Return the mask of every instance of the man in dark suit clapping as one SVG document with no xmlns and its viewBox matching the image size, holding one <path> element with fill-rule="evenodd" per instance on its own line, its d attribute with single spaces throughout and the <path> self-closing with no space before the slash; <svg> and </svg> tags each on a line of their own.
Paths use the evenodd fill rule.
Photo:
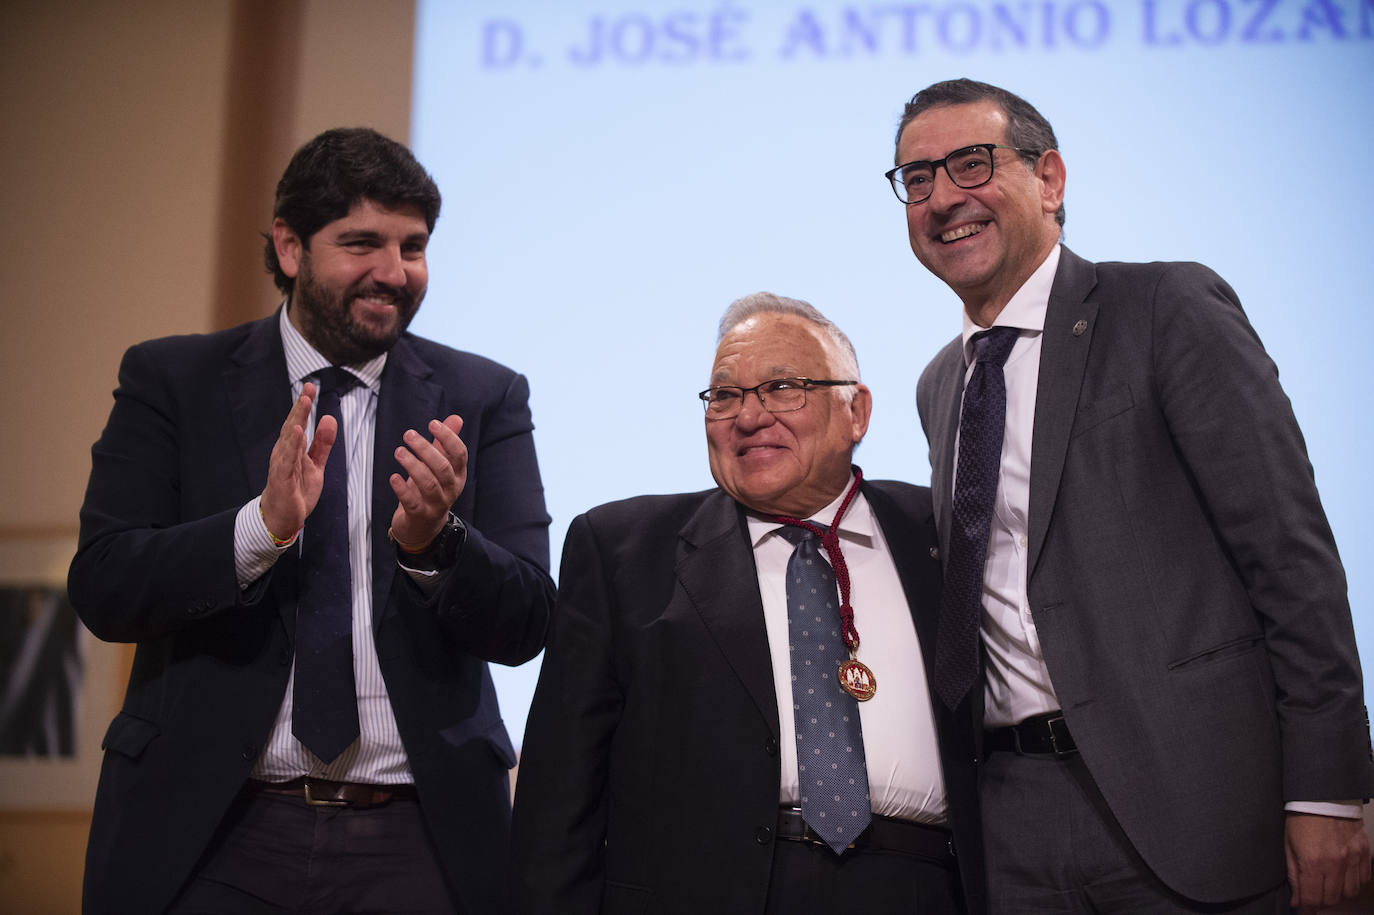
<svg viewBox="0 0 1374 915">
<path fill-rule="evenodd" d="M 547 524 L 524 378 L 501 365 L 406 333 L 427 287 L 426 247 L 441 205 L 438 188 L 406 147 L 367 129 L 327 130 L 297 151 L 278 184 L 266 261 L 287 301 L 270 317 L 218 333 L 149 341 L 126 352 L 109 421 L 96 446 L 69 583 L 73 605 L 99 638 L 138 643 L 124 708 L 109 728 L 87 856 L 83 905 L 89 912 L 225 912 L 275 911 L 496 912 L 506 908 L 511 746 L 501 720 L 486 662 L 522 663 L 542 648 L 554 591 L 547 569 Z"/>
</svg>

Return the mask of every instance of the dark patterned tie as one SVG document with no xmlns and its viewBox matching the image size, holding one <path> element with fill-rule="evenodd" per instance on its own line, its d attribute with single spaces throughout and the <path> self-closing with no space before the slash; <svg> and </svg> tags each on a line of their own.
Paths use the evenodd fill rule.
<svg viewBox="0 0 1374 915">
<path fill-rule="evenodd" d="M 943 703 L 952 711 L 978 679 L 980 663 L 980 629 L 985 560 L 999 474 L 1006 416 L 1006 392 L 1003 366 L 1020 332 L 1014 327 L 996 327 L 973 336 L 975 364 L 962 402 L 953 503 L 953 520 L 944 575 L 940 621 L 935 660 L 935 688 Z"/>
<path fill-rule="evenodd" d="M 818 538 L 803 528 L 788 526 L 778 532 L 796 545 L 787 565 L 786 580 L 794 716 L 801 807 L 804 820 L 837 854 L 842 854 L 871 821 L 870 797 L 858 703 L 837 681 L 838 666 L 848 655 L 840 633 L 839 601 L 833 569 L 821 555 Z"/>
<path fill-rule="evenodd" d="M 327 367 L 316 373 L 320 388 L 317 404 L 317 419 L 329 414 L 339 423 L 337 437 L 328 457 L 320 499 L 306 520 L 300 566 L 300 596 L 297 614 L 292 732 L 300 742 L 325 763 L 331 762 L 360 735 L 353 665 L 352 634 L 352 588 L 349 549 L 347 451 L 340 406 L 342 395 L 359 383 L 357 377 L 339 367 Z"/>
</svg>

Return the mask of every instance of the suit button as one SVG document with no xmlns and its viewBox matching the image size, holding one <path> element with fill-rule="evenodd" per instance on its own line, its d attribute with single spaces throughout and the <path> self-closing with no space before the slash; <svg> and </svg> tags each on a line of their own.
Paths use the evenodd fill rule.
<svg viewBox="0 0 1374 915">
<path fill-rule="evenodd" d="M 772 828 L 765 826 L 757 827 L 755 836 L 756 842 L 760 845 L 768 845 L 772 840 Z"/>
<path fill-rule="evenodd" d="M 931 559 L 938 560 L 939 558 L 939 551 L 938 547 L 933 546 L 929 548 L 929 555 Z"/>
<path fill-rule="evenodd" d="M 256 758 L 257 752 L 256 746 L 251 745 L 243 745 L 241 749 L 241 755 L 244 760 L 250 761 Z"/>
<path fill-rule="evenodd" d="M 765 743 L 765 751 L 768 756 L 776 756 L 778 752 L 778 741 L 770 736 Z"/>
<path fill-rule="evenodd" d="M 291 661 L 291 650 L 284 648 L 279 651 L 278 660 L 280 666 L 287 666 Z"/>
</svg>

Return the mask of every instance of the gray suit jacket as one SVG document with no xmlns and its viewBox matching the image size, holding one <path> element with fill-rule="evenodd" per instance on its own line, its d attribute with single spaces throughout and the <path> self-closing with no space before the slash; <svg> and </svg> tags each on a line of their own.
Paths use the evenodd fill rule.
<svg viewBox="0 0 1374 915">
<path fill-rule="evenodd" d="M 1374 782 L 1362 685 L 1342 566 L 1318 496 L 1302 437 L 1276 373 L 1231 288 L 1210 269 L 1194 263 L 1092 264 L 1064 249 L 1047 308 L 1034 419 L 1029 505 L 1028 596 L 1047 666 L 1081 755 L 1113 813 L 1149 867 L 1171 888 L 1194 900 L 1219 901 L 1256 893 L 1283 881 L 1283 802 L 1367 797 Z M 949 537 L 955 440 L 965 368 L 959 339 L 940 352 L 921 376 L 916 399 L 930 447 L 936 519 L 943 545 Z"/>
</svg>

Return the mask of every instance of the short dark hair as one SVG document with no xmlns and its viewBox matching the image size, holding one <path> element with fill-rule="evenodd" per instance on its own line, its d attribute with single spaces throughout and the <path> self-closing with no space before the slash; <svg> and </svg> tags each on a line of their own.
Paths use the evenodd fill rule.
<svg viewBox="0 0 1374 915">
<path fill-rule="evenodd" d="M 898 146 L 903 132 L 910 122 L 925 111 L 935 108 L 989 101 L 994 101 L 1008 118 L 1007 143 L 1022 150 L 1022 158 L 1032 166 L 1045 151 L 1059 147 L 1052 127 L 1036 108 L 1022 98 L 1002 88 L 966 78 L 960 78 L 936 83 L 918 92 L 907 102 L 894 139 L 894 147 Z M 1061 228 L 1065 221 L 1065 210 L 1062 204 L 1054 216 Z M 894 165 L 901 165 L 900 156 L 899 152 L 894 155 Z"/>
<path fill-rule="evenodd" d="M 413 205 L 422 212 L 429 232 L 433 230 L 441 208 L 441 195 L 434 181 L 407 147 L 372 129 L 359 127 L 328 129 L 300 147 L 293 156 L 276 187 L 273 217 L 282 219 L 308 249 L 312 236 L 325 225 L 343 217 L 359 202 L 367 199 L 390 209 Z M 289 295 L 295 282 L 282 271 L 270 232 L 266 233 L 265 264 L 279 290 Z"/>
</svg>

